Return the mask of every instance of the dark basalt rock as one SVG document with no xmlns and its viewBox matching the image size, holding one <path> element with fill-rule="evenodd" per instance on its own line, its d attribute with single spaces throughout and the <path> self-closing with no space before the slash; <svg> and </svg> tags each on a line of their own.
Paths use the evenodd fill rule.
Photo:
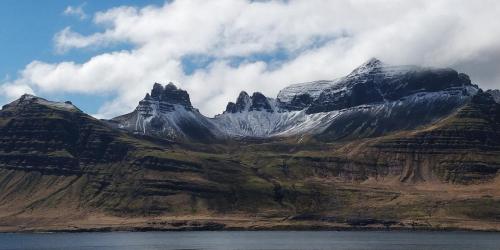
<svg viewBox="0 0 500 250">
<path fill-rule="evenodd" d="M 153 117 L 150 122 L 151 127 L 156 130 L 160 130 L 162 129 L 164 125 L 164 121 L 158 117 Z"/>
<path fill-rule="evenodd" d="M 230 102 L 228 104 L 226 108 L 226 113 L 235 113 L 245 111 L 248 106 L 250 105 L 251 101 L 250 97 L 245 91 L 241 91 L 237 99 L 236 103 Z"/>
<path fill-rule="evenodd" d="M 61 109 L 40 103 L 41 98 L 30 96 L 23 97 L 5 106 L 0 112 L 0 119 L 4 122 L 0 128 L 0 168 L 21 170 L 28 172 L 36 171 L 44 174 L 57 175 L 80 175 L 82 165 L 92 165 L 121 160 L 132 146 L 117 142 L 119 133 L 107 127 L 99 121 L 85 114 L 78 109 L 68 110 Z"/>
<path fill-rule="evenodd" d="M 164 88 L 160 83 L 155 83 L 151 92 L 151 95 L 146 95 L 145 100 L 152 100 L 159 101 L 162 103 L 164 103 L 163 108 L 166 112 L 172 110 L 173 104 L 181 105 L 190 110 L 193 109 L 190 99 L 189 94 L 184 90 L 178 88 L 172 83 L 167 84 Z M 162 109 L 162 107 L 159 108 Z"/>
<path fill-rule="evenodd" d="M 253 110 L 260 111 L 264 110 L 268 112 L 273 112 L 273 110 L 267 98 L 263 94 L 259 92 L 254 92 L 251 98 L 251 103 L 252 103 L 249 109 L 251 111 L 255 111 Z"/>
<path fill-rule="evenodd" d="M 239 95 L 236 102 L 237 103 L 229 102 L 224 113 L 236 113 L 246 111 L 260 111 L 264 110 L 268 112 L 273 112 L 271 105 L 267 97 L 265 97 L 262 93 L 258 92 L 253 93 L 251 97 L 243 90 Z"/>
<path fill-rule="evenodd" d="M 231 102 L 229 102 L 226 107 L 226 109 L 224 113 L 235 113 L 239 112 L 237 107 L 235 103 Z"/>
<path fill-rule="evenodd" d="M 308 93 L 304 93 L 299 95 L 294 96 L 290 103 L 280 103 L 280 107 L 285 110 L 295 111 L 296 110 L 301 110 L 306 108 L 310 106 L 314 100 Z"/>
<path fill-rule="evenodd" d="M 156 99 L 154 100 L 159 100 L 163 93 L 164 89 L 162 85 L 158 83 L 154 83 L 153 88 L 151 92 L 151 98 Z"/>
<path fill-rule="evenodd" d="M 419 92 L 432 92 L 439 91 L 455 87 L 462 87 L 472 85 L 468 76 L 462 73 L 459 73 L 452 69 L 428 69 L 420 71 L 406 73 L 403 77 L 392 80 L 388 80 L 382 81 L 379 85 L 384 98 L 391 100 L 396 100 L 409 95 Z"/>
<path fill-rule="evenodd" d="M 134 161 L 132 164 L 142 167 L 159 171 L 182 172 L 202 172 L 202 166 L 198 164 L 187 162 L 180 161 L 172 159 L 165 159 L 148 156 L 146 157 L 140 158 Z"/>
</svg>

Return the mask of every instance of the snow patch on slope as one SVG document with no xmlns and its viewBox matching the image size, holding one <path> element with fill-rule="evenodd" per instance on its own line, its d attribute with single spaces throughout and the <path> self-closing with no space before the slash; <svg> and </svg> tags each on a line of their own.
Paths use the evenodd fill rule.
<svg viewBox="0 0 500 250">
<path fill-rule="evenodd" d="M 50 101 L 43 98 L 39 97 L 29 94 L 24 94 L 18 99 L 10 104 L 8 105 L 22 105 L 28 103 L 35 103 L 49 107 L 53 108 L 66 110 L 71 111 L 80 111 L 79 109 L 70 102 L 69 101 L 65 102 L 60 102 Z"/>
<path fill-rule="evenodd" d="M 286 103 L 292 101 L 293 97 L 302 94 L 306 93 L 314 99 L 315 99 L 320 95 L 322 91 L 335 85 L 338 80 L 319 80 L 321 81 L 316 81 L 303 83 L 299 83 L 291 85 L 279 91 L 277 98 L 280 102 Z"/>
</svg>

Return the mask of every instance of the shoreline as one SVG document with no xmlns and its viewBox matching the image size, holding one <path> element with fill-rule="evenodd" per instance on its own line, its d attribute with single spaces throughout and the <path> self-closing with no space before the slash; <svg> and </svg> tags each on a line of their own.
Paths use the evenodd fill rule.
<svg viewBox="0 0 500 250">
<path fill-rule="evenodd" d="M 64 233 L 92 233 L 129 232 L 213 232 L 270 232 L 274 231 L 291 232 L 295 231 L 326 232 L 330 231 L 343 232 L 348 232 L 352 231 L 357 232 L 369 232 L 373 231 L 386 232 L 467 232 L 490 233 L 500 233 L 500 230 L 496 229 L 477 229 L 454 227 L 418 227 L 414 228 L 406 227 L 351 227 L 314 225 L 312 226 L 306 226 L 290 225 L 292 226 L 257 227 L 253 228 L 245 227 L 225 227 L 221 228 L 207 227 L 164 228 L 147 227 L 111 227 L 89 228 L 65 229 L 37 229 L 15 230 L 5 230 L 0 229 L 0 234 L 41 234 Z"/>
</svg>

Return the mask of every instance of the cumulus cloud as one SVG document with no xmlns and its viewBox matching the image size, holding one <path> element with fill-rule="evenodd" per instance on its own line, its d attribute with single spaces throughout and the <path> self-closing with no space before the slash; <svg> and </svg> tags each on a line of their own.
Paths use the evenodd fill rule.
<svg viewBox="0 0 500 250">
<path fill-rule="evenodd" d="M 11 100 L 18 98 L 22 95 L 25 94 L 34 94 L 34 92 L 31 88 L 31 87 L 25 84 L 19 83 L 8 83 L 0 85 L 0 94 L 4 96 L 8 99 Z"/>
<path fill-rule="evenodd" d="M 6 83 L 2 86 L 26 86 L 40 94 L 61 93 L 85 93 L 89 94 L 112 93 L 117 97 L 104 104 L 99 110 L 97 116 L 109 118 L 133 110 L 137 103 L 151 87 L 153 82 L 173 82 L 188 90 L 195 106 L 208 116 L 220 113 L 228 101 L 235 99 L 240 91 L 259 91 L 274 97 L 280 89 L 292 83 L 324 79 L 331 79 L 344 75 L 370 57 L 377 57 L 388 63 L 454 67 L 471 75 L 473 80 L 486 88 L 498 88 L 500 60 L 500 32 L 500 22 L 495 21 L 500 10 L 500 2 L 491 0 L 478 1 L 426 0 L 407 1 L 387 0 L 372 1 L 367 0 L 351 1 L 337 0 L 273 1 L 220 0 L 214 1 L 184 0 L 167 2 L 161 6 L 148 6 L 141 8 L 122 6 L 95 13 L 92 20 L 95 25 L 102 27 L 102 31 L 87 35 L 80 34 L 68 27 L 55 34 L 54 41 L 59 52 L 90 47 L 107 47 L 111 52 L 101 53 L 82 63 L 69 62 L 51 63 L 34 61 L 21 70 L 18 79 Z M 185 59 L 195 57 L 206 63 L 186 74 Z M 132 49 L 112 51 L 116 44 L 130 44 Z M 278 54 L 285 54 L 283 58 L 272 60 Z M 1 91 L 7 95 L 15 92 Z"/>
<path fill-rule="evenodd" d="M 85 5 L 85 3 L 82 4 L 78 6 L 67 6 L 65 10 L 63 12 L 64 15 L 70 16 L 74 16 L 82 20 L 86 19 L 88 17 L 84 10 L 83 9 Z"/>
</svg>

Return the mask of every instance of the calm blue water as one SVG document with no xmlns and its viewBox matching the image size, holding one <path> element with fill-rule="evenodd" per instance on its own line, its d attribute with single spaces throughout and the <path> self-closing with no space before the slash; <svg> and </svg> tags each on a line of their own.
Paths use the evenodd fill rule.
<svg viewBox="0 0 500 250">
<path fill-rule="evenodd" d="M 204 249 L 216 250 L 235 249 L 247 250 L 260 249 L 319 249 L 402 249 L 406 250 L 413 249 L 500 249 L 500 233 L 450 232 L 312 232 L 274 232 L 123 232 L 101 233 L 64 233 L 42 234 L 0 234 L 0 249 L 70 249 L 86 250 L 101 249 L 118 249 L 122 250 L 135 249 L 181 249 L 185 250 Z"/>
</svg>

